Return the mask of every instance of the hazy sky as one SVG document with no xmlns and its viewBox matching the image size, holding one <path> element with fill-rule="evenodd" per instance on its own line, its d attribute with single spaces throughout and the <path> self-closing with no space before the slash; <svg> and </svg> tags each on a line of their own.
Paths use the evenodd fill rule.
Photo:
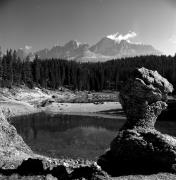
<svg viewBox="0 0 176 180">
<path fill-rule="evenodd" d="M 7 48 L 13 48 L 18 49 L 26 46 L 29 50 L 31 45 L 33 51 L 44 48 L 50 48 L 54 45 L 58 44 L 62 45 L 71 39 L 75 39 L 82 42 L 88 42 L 91 46 L 106 35 L 118 32 L 124 34 L 128 33 L 130 30 L 135 32 L 138 35 L 132 40 L 152 45 L 156 48 L 167 54 L 172 54 L 176 52 L 176 0 L 0 0 L 0 44 L 4 50 Z"/>
</svg>

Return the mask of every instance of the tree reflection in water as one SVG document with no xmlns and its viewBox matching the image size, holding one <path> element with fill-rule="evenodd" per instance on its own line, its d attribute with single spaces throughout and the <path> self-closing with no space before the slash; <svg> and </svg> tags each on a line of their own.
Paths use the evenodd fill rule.
<svg viewBox="0 0 176 180">
<path fill-rule="evenodd" d="M 123 124 L 125 120 L 121 118 L 107 118 L 92 116 L 66 115 L 60 115 L 50 116 L 43 113 L 36 114 L 25 116 L 16 117 L 10 120 L 11 122 L 16 128 L 18 132 L 23 138 L 27 144 L 31 147 L 33 151 L 40 154 L 49 156 L 57 158 L 81 158 L 85 159 L 94 160 L 108 148 L 111 141 L 115 136 L 118 130 Z M 159 129 L 164 132 L 169 133 L 172 135 L 176 135 L 176 123 L 172 122 L 161 122 L 157 123 L 158 130 Z"/>
</svg>

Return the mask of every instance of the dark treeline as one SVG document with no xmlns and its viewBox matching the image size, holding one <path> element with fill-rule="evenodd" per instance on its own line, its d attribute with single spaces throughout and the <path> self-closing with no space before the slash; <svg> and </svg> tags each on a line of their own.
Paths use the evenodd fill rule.
<svg viewBox="0 0 176 180">
<path fill-rule="evenodd" d="M 120 84 L 129 77 L 130 72 L 137 67 L 145 67 L 149 69 L 156 70 L 165 77 L 176 87 L 176 56 L 152 56 L 154 55 L 129 58 L 113 60 L 101 63 L 80 63 L 72 61 L 68 61 L 59 59 L 41 60 L 37 57 L 35 57 L 34 61 L 30 61 L 28 57 L 23 61 L 18 58 L 15 51 L 9 50 L 0 59 L 0 86 L 10 88 L 14 85 L 26 85 L 32 88 L 32 87 L 37 86 L 45 88 L 56 89 L 63 86 L 69 88 L 73 90 L 92 90 L 99 91 L 103 90 L 108 89 L 118 90 Z"/>
</svg>

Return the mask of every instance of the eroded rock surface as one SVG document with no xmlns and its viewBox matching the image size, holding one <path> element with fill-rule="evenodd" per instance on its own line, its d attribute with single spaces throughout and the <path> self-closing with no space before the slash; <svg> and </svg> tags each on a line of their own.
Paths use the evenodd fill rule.
<svg viewBox="0 0 176 180">
<path fill-rule="evenodd" d="M 113 175 L 117 175 L 143 173 L 147 174 L 154 173 L 162 171 L 171 172 L 176 170 L 176 138 L 161 133 L 154 128 L 155 123 L 158 116 L 162 110 L 166 109 L 167 105 L 167 94 L 173 92 L 173 86 L 164 78 L 156 71 L 152 71 L 144 68 L 140 68 L 135 70 L 132 74 L 131 77 L 122 88 L 119 95 L 120 101 L 125 112 L 127 117 L 127 121 L 123 127 L 119 131 L 116 138 L 112 141 L 110 145 L 110 149 L 103 155 L 98 159 L 98 163 L 102 168 L 104 170 Z"/>
<path fill-rule="evenodd" d="M 16 164 L 20 163 L 21 161 L 30 157 L 32 157 L 32 153 L 33 154 L 31 150 L 25 143 L 21 137 L 21 136 L 18 135 L 16 130 L 14 126 L 10 125 L 1 109 L 0 110 L 0 168 L 10 168 L 10 167 L 13 161 L 13 167 L 15 163 Z"/>
</svg>

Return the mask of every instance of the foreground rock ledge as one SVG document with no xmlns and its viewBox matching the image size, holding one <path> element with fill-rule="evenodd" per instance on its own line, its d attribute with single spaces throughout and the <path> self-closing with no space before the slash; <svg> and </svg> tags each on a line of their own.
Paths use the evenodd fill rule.
<svg viewBox="0 0 176 180">
<path fill-rule="evenodd" d="M 158 131 L 154 128 L 155 123 L 158 116 L 162 110 L 166 109 L 167 105 L 167 94 L 173 92 L 173 86 L 164 78 L 156 71 L 149 70 L 145 68 L 141 68 L 135 70 L 131 75 L 131 77 L 122 88 L 119 95 L 119 98 L 125 113 L 127 117 L 127 121 L 123 127 L 119 131 L 116 138 L 112 141 L 110 145 L 110 149 L 103 155 L 98 158 L 98 163 L 105 171 L 114 176 L 128 174 L 148 174 L 160 172 L 176 172 L 176 138 L 162 133 Z"/>
</svg>

